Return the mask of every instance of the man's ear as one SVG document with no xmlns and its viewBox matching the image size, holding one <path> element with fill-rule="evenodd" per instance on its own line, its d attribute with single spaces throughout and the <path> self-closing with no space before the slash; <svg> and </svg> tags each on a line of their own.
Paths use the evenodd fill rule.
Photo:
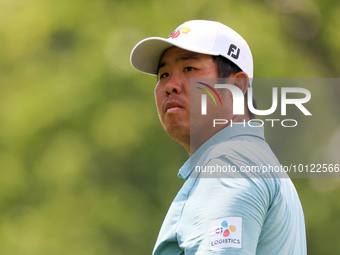
<svg viewBox="0 0 340 255">
<path fill-rule="evenodd" d="M 244 72 L 239 72 L 237 73 L 231 74 L 228 78 L 228 83 L 236 86 L 242 90 L 243 94 L 245 94 L 248 88 L 249 83 L 249 79 L 248 75 Z"/>
</svg>

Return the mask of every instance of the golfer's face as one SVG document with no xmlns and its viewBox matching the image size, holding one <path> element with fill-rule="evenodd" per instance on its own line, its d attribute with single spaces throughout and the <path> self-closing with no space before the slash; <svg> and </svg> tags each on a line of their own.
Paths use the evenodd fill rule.
<svg viewBox="0 0 340 255">
<path fill-rule="evenodd" d="M 158 82 L 155 88 L 155 95 L 158 113 L 162 124 L 166 132 L 175 140 L 183 144 L 183 143 L 190 144 L 190 78 L 218 78 L 218 69 L 216 64 L 210 55 L 199 54 L 184 50 L 173 46 L 164 53 L 160 61 L 158 76 Z"/>
</svg>

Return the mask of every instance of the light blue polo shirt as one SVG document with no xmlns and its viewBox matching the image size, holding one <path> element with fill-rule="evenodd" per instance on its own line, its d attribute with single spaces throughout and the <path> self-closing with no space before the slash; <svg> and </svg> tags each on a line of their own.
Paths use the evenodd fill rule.
<svg viewBox="0 0 340 255">
<path fill-rule="evenodd" d="M 302 255 L 306 254 L 306 239 L 304 217 L 300 201 L 294 186 L 289 178 L 253 178 L 262 176 L 258 173 L 245 173 L 240 171 L 241 167 L 270 164 L 280 165 L 277 159 L 264 139 L 264 132 L 263 127 L 251 127 L 238 124 L 224 129 L 217 133 L 198 149 L 194 154 L 179 170 L 179 176 L 185 179 L 185 183 L 173 201 L 164 220 L 153 251 L 153 255 L 200 254 L 249 254 Z M 229 174 L 224 172 L 212 175 L 203 170 L 205 166 L 233 167 L 240 172 Z M 201 173 L 194 172 L 200 165 Z"/>
</svg>

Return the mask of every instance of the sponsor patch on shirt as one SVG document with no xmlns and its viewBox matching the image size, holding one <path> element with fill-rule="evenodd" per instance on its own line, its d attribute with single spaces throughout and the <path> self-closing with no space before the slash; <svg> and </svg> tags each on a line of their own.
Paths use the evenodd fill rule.
<svg viewBox="0 0 340 255">
<path fill-rule="evenodd" d="M 210 236 L 210 249 L 213 250 L 230 247 L 237 248 L 242 248 L 242 217 L 225 217 L 227 218 L 222 218 L 215 220 L 211 221 Z"/>
</svg>

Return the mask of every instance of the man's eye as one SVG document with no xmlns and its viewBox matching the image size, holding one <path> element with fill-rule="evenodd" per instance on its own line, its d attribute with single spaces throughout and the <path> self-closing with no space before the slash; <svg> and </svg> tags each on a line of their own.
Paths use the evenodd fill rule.
<svg viewBox="0 0 340 255">
<path fill-rule="evenodd" d="M 195 69 L 192 67 L 185 67 L 184 69 L 184 73 L 185 72 L 193 71 Z"/>
<path fill-rule="evenodd" d="M 169 73 L 164 73 L 160 74 L 159 78 L 161 79 L 162 78 L 168 77 L 169 75 Z"/>
</svg>

